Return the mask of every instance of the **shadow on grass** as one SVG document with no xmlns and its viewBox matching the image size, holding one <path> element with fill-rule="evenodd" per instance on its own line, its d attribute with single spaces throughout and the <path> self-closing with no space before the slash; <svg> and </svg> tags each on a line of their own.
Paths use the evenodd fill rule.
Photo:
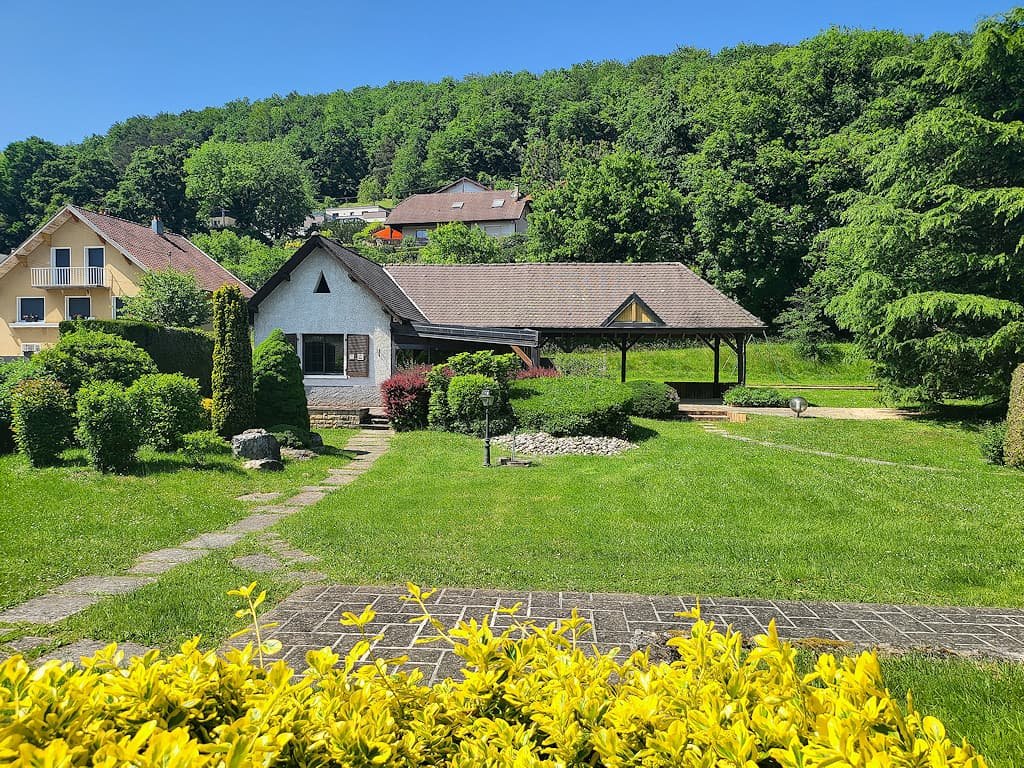
<svg viewBox="0 0 1024 768">
<path fill-rule="evenodd" d="M 1001 403 L 987 403 L 983 404 L 933 404 L 922 408 L 919 419 L 932 422 L 939 426 L 953 427 L 972 432 L 980 432 L 993 422 L 1000 422 L 1006 419 L 1006 405 Z"/>
<path fill-rule="evenodd" d="M 630 442 L 635 443 L 642 443 L 659 436 L 660 432 L 649 427 L 632 423 L 626 435 L 626 439 Z"/>
<path fill-rule="evenodd" d="M 229 458 L 224 457 L 212 458 L 204 465 L 195 465 L 184 458 L 173 454 L 156 454 L 142 457 L 135 462 L 129 472 L 122 474 L 126 476 L 145 477 L 188 470 L 213 474 L 229 474 L 243 476 L 248 473 Z M 91 470 L 93 468 L 87 456 L 83 453 L 65 453 L 58 467 L 62 468 Z"/>
</svg>

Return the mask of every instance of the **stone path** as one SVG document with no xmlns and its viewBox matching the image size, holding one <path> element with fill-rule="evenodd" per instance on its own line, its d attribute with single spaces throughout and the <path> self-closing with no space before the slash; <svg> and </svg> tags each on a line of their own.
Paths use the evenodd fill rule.
<svg viewBox="0 0 1024 768">
<path fill-rule="evenodd" d="M 918 415 L 915 411 L 877 407 L 838 407 L 810 406 L 800 418 L 826 418 L 844 420 L 897 420 L 911 418 Z M 702 413 L 720 413 L 724 414 L 739 413 L 754 415 L 766 415 L 796 418 L 796 414 L 787 407 L 742 407 L 725 405 L 719 400 L 697 400 L 689 399 L 680 403 L 679 409 L 682 414 L 692 410 Z"/>
<path fill-rule="evenodd" d="M 284 501 L 278 501 L 281 493 L 257 493 L 240 496 L 239 500 L 258 503 L 277 502 L 273 504 L 254 507 L 253 513 L 221 531 L 205 533 L 176 546 L 142 554 L 125 574 L 112 576 L 83 576 L 54 588 L 45 594 L 0 612 L 0 624 L 46 625 L 61 621 L 90 607 L 107 596 L 129 593 L 155 581 L 156 577 L 179 565 L 201 559 L 215 550 L 228 548 L 248 534 L 262 531 L 303 508 L 318 502 L 327 494 L 352 481 L 368 470 L 387 449 L 393 433 L 389 430 L 367 430 L 353 436 L 344 448 L 356 457 L 342 468 L 329 470 L 329 475 L 320 485 L 303 487 L 298 494 Z M 288 563 L 309 563 L 312 556 L 294 550 L 280 553 Z"/>
<path fill-rule="evenodd" d="M 719 598 L 700 598 L 702 616 L 720 626 L 731 625 L 749 637 L 766 631 L 770 620 L 775 619 L 780 636 L 787 639 L 814 641 L 813 647 L 839 651 L 875 647 L 897 651 L 924 650 L 1019 661 L 1024 660 L 1024 609 L 911 606 Z M 269 633 L 283 643 L 282 658 L 302 669 L 306 651 L 327 646 L 344 655 L 361 636 L 338 622 L 344 611 L 360 612 L 366 605 L 372 605 L 378 616 L 366 632 L 381 635 L 372 652 L 377 657 L 409 656 L 411 666 L 419 668 L 430 682 L 454 675 L 462 664 L 444 644 L 416 645 L 422 627 L 407 621 L 420 610 L 398 598 L 406 593 L 404 587 L 372 586 L 310 585 L 299 590 L 262 618 L 281 623 Z M 518 618 L 544 624 L 569 617 L 574 607 L 594 628 L 582 638 L 604 653 L 618 647 L 625 652 L 655 644 L 663 633 L 687 629 L 693 622 L 674 614 L 695 607 L 695 597 L 567 592 L 515 591 L 447 588 L 438 590 L 428 601 L 432 614 L 450 627 L 461 619 L 479 618 L 521 602 Z M 508 626 L 515 618 L 499 614 L 494 621 L 497 626 Z M 434 634 L 428 626 L 422 635 Z"/>
<path fill-rule="evenodd" d="M 779 443 L 757 439 L 732 433 L 708 423 L 703 423 L 702 428 L 710 434 L 737 441 L 760 446 L 830 458 L 834 458 L 866 464 L 904 468 L 933 472 L 943 473 L 953 471 L 948 468 L 889 461 L 867 457 L 862 457 Z"/>
</svg>

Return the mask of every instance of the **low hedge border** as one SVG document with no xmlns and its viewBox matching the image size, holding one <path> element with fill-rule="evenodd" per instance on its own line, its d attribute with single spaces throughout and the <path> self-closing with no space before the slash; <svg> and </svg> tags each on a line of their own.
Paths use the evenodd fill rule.
<svg viewBox="0 0 1024 768">
<path fill-rule="evenodd" d="M 515 382 L 512 388 L 512 407 L 520 429 L 545 432 L 557 436 L 572 436 L 585 435 L 622 437 L 629 431 L 634 391 L 625 385 L 604 379 L 581 377 L 527 379 Z"/>
</svg>

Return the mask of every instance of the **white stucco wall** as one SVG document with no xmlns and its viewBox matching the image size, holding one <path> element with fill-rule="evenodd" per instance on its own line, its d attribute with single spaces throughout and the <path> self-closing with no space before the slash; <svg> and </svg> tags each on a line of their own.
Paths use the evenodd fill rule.
<svg viewBox="0 0 1024 768">
<path fill-rule="evenodd" d="M 255 342 L 259 343 L 276 327 L 288 334 L 299 334 L 299 353 L 302 357 L 302 334 L 365 334 L 370 336 L 369 363 L 369 377 L 353 378 L 345 376 L 305 376 L 305 382 L 308 401 L 311 406 L 374 406 L 380 403 L 380 384 L 391 375 L 395 367 L 395 352 L 391 341 L 390 316 L 373 295 L 351 279 L 342 264 L 336 258 L 318 248 L 304 259 L 292 272 L 289 280 L 282 281 L 259 305 L 254 320 Z M 314 293 L 322 271 L 331 293 Z"/>
</svg>

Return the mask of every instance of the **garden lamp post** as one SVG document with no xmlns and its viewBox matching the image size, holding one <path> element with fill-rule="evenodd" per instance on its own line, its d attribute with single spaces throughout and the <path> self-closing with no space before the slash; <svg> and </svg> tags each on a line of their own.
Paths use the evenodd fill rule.
<svg viewBox="0 0 1024 768">
<path fill-rule="evenodd" d="M 483 388 L 480 393 L 480 399 L 485 409 L 484 451 L 484 467 L 491 467 L 490 445 L 489 424 L 489 409 L 495 400 L 490 388 Z"/>
<path fill-rule="evenodd" d="M 808 404 L 807 400 L 801 397 L 794 397 L 789 400 L 789 406 L 795 413 L 798 419 L 804 411 L 808 409 Z"/>
</svg>

